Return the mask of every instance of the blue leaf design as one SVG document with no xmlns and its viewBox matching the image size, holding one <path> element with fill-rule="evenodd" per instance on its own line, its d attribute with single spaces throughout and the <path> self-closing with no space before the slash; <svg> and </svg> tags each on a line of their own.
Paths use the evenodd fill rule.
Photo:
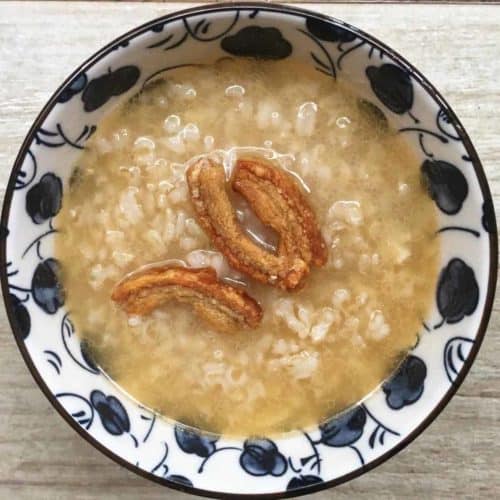
<svg viewBox="0 0 500 500">
<path fill-rule="evenodd" d="M 331 420 L 326 423 L 319 426 L 321 433 L 321 442 L 327 446 L 340 447 L 351 445 L 361 437 L 363 433 L 367 418 L 366 412 L 362 406 L 356 406 L 350 410 Z"/>
<path fill-rule="evenodd" d="M 302 476 L 292 478 L 289 482 L 287 486 L 287 491 L 292 490 L 308 487 L 312 485 L 321 483 L 324 481 L 320 477 L 312 475 L 300 475 Z"/>
<path fill-rule="evenodd" d="M 382 431 L 379 436 L 379 444 L 384 445 L 385 433 L 386 435 L 385 431 Z"/>
<path fill-rule="evenodd" d="M 35 224 L 40 224 L 50 218 L 55 216 L 60 211 L 62 203 L 62 182 L 59 177 L 52 173 L 47 173 L 42 176 L 39 182 L 32 186 L 28 191 L 26 197 L 26 211 Z"/>
<path fill-rule="evenodd" d="M 154 25 L 151 29 L 152 32 L 158 33 L 163 31 L 165 24 L 166 23 L 162 23 Z M 149 46 L 148 48 L 150 48 Z"/>
<path fill-rule="evenodd" d="M 434 200 L 441 211 L 449 215 L 453 215 L 459 212 L 468 194 L 468 185 L 464 175 L 457 167 L 447 162 L 439 160 L 425 160 L 421 167 L 422 179 L 427 188 L 430 197 Z"/>
<path fill-rule="evenodd" d="M 268 439 L 249 439 L 244 442 L 244 448 L 240 458 L 240 465 L 247 473 L 256 476 L 262 476 L 266 475 L 279 476 L 283 475 L 286 471 L 288 466 L 285 457 L 279 451 L 274 442 Z"/>
<path fill-rule="evenodd" d="M 82 74 L 78 75 L 62 90 L 57 99 L 57 102 L 62 103 L 68 102 L 73 96 L 81 92 L 85 87 L 87 83 L 87 77 L 85 73 L 80 73 Z"/>
<path fill-rule="evenodd" d="M 37 174 L 38 167 L 36 158 L 32 152 L 29 149 L 27 152 L 27 157 L 29 157 L 31 161 L 31 165 L 25 160 L 22 170 L 18 171 L 15 183 L 14 189 L 17 190 L 22 189 L 31 184 L 34 180 Z"/>
<path fill-rule="evenodd" d="M 59 308 L 64 305 L 65 295 L 63 288 L 59 281 L 58 276 L 60 273 L 60 266 L 57 260 L 50 258 L 37 265 L 32 280 L 31 286 L 33 298 L 37 305 L 43 309 L 47 314 L 55 314 Z"/>
<path fill-rule="evenodd" d="M 62 366 L 62 362 L 60 357 L 56 352 L 49 350 L 45 350 L 42 352 L 47 355 L 46 359 L 49 364 L 54 368 L 58 375 L 60 373 Z M 75 414 L 74 417 L 76 418 Z"/>
<path fill-rule="evenodd" d="M 491 198 L 486 198 L 482 206 L 483 215 L 481 221 L 484 229 L 489 233 L 493 234 L 497 232 L 496 226 L 496 222 L 493 202 Z"/>
<path fill-rule="evenodd" d="M 384 64 L 380 67 L 370 66 L 366 67 L 366 74 L 370 82 L 372 89 L 382 103 L 393 112 L 399 114 L 403 114 L 412 108 L 414 96 L 412 83 L 408 72 L 393 64 Z"/>
<path fill-rule="evenodd" d="M 386 401 L 390 408 L 397 410 L 414 403 L 421 397 L 424 389 L 424 383 L 427 373 L 426 365 L 421 359 L 410 354 L 403 362 L 395 374 L 387 381 L 382 386 L 383 390 L 386 395 Z"/>
<path fill-rule="evenodd" d="M 192 429 L 177 424 L 174 429 L 175 438 L 179 446 L 185 453 L 192 454 L 205 458 L 212 454 L 216 450 L 215 443 L 219 440 L 218 436 L 208 435 L 204 435 Z"/>
<path fill-rule="evenodd" d="M 459 258 L 453 258 L 441 272 L 439 277 L 437 291 L 437 305 L 444 322 L 451 324 L 461 321 L 465 316 L 469 316 L 473 314 L 478 304 L 479 298 L 479 288 L 472 268 Z M 442 323 L 435 326 L 440 327 Z"/>
<path fill-rule="evenodd" d="M 59 393 L 54 396 L 59 400 L 64 401 L 64 406 L 66 410 L 77 422 L 81 426 L 88 430 L 92 425 L 94 417 L 94 409 L 90 402 L 84 397 L 75 393 Z"/>
<path fill-rule="evenodd" d="M 370 448 L 373 449 L 375 441 L 379 427 L 376 427 L 374 431 L 371 434 L 368 443 Z"/>
<path fill-rule="evenodd" d="M 342 27 L 332 24 L 334 23 L 311 17 L 306 17 L 306 26 L 309 32 L 317 38 L 323 41 L 347 43 L 356 39 L 356 35 L 350 31 Z"/>
<path fill-rule="evenodd" d="M 459 337 L 454 337 L 447 341 L 443 354 L 443 358 L 444 366 L 448 380 L 452 383 L 454 382 L 468 354 L 474 343 L 474 340 L 466 337 L 457 336 Z M 467 350 L 467 354 L 463 353 L 464 345 Z"/>
<path fill-rule="evenodd" d="M 16 329 L 15 327 L 14 331 L 17 335 L 19 333 L 22 340 L 25 340 L 28 336 L 30 332 L 31 326 L 31 321 L 29 313 L 27 309 L 18 297 L 13 294 L 10 294 L 9 297 L 13 310 Z"/>
<path fill-rule="evenodd" d="M 113 97 L 124 93 L 133 87 L 140 77 L 140 69 L 136 66 L 131 65 L 124 66 L 104 74 L 97 78 L 91 80 L 88 84 L 83 93 L 82 98 L 84 105 L 84 109 L 87 113 L 93 111 L 104 105 L 107 101 Z"/>
<path fill-rule="evenodd" d="M 106 396 L 102 391 L 94 390 L 90 395 L 90 402 L 97 412 L 101 420 L 103 426 L 111 435 L 120 435 L 130 431 L 130 423 L 128 415 L 125 409 L 119 400 L 112 395 Z"/>
<path fill-rule="evenodd" d="M 164 450 L 163 454 L 159 462 L 152 468 L 151 473 L 156 474 L 160 471 L 161 471 L 161 473 L 162 477 L 166 477 L 169 471 L 169 468 L 166 462 L 169 452 L 169 448 L 167 443 L 163 441 Z"/>
<path fill-rule="evenodd" d="M 279 30 L 273 27 L 265 28 L 257 26 L 249 26 L 240 30 L 234 35 L 223 38 L 221 42 L 221 48 L 225 51 L 233 55 L 241 57 L 251 57 L 260 59 L 275 60 L 287 58 L 292 52 L 292 46 L 289 41 L 284 38 Z"/>
</svg>

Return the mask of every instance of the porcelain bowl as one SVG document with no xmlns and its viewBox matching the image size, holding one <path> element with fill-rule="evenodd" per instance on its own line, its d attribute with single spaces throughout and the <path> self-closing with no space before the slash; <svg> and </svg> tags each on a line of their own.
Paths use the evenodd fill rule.
<svg viewBox="0 0 500 500">
<path fill-rule="evenodd" d="M 8 317 L 21 352 L 38 385 L 64 419 L 85 439 L 118 463 L 162 485 L 219 498 L 228 495 L 295 496 L 339 484 L 364 473 L 398 452 L 428 426 L 451 398 L 469 370 L 484 336 L 492 305 L 497 273 L 497 232 L 492 199 L 480 161 L 462 125 L 439 93 L 417 70 L 387 46 L 359 30 L 340 21 L 301 9 L 276 5 L 236 3 L 203 6 L 158 18 L 120 37 L 91 57 L 62 84 L 41 112 L 24 141 L 12 171 L 4 201 L 1 225 L 1 282 Z M 435 301 L 423 322 L 418 343 L 391 379 L 356 407 L 316 427 L 277 437 L 262 436 L 237 439 L 201 434 L 168 422 L 135 402 L 104 376 L 89 356 L 71 322 L 57 278 L 58 263 L 54 256 L 54 231 L 51 219 L 58 213 L 74 163 L 104 114 L 142 89 L 149 80 L 178 66 L 212 62 L 222 57 L 249 57 L 278 60 L 293 57 L 332 77 L 348 82 L 358 95 L 379 108 L 391 125 L 413 144 L 439 215 L 440 271 L 435 287 Z"/>
</svg>

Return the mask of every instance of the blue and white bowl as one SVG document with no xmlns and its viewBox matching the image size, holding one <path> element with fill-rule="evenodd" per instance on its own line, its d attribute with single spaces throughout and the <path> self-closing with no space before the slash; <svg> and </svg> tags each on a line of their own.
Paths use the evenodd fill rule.
<svg viewBox="0 0 500 500">
<path fill-rule="evenodd" d="M 497 230 L 491 196 L 480 161 L 462 125 L 436 89 L 409 63 L 377 40 L 344 23 L 318 14 L 290 7 L 243 3 L 200 7 L 166 16 L 148 23 L 113 41 L 78 68 L 55 92 L 34 123 L 19 152 L 7 188 L 1 222 L 1 282 L 7 313 L 19 348 L 37 383 L 57 410 L 81 436 L 118 463 L 160 484 L 204 495 L 220 497 L 229 494 L 293 496 L 340 484 L 373 468 L 403 448 L 428 426 L 451 398 L 469 370 L 484 337 L 492 305 L 497 273 Z M 76 159 L 104 115 L 137 92 L 153 77 L 181 65 L 212 62 L 223 56 L 250 56 L 263 59 L 297 58 L 332 77 L 348 81 L 358 94 L 380 108 L 394 128 L 414 144 L 439 214 L 439 240 L 442 248 L 441 267 L 433 306 L 423 324 L 420 341 L 391 380 L 361 404 L 323 425 L 277 438 L 229 439 L 223 436 L 206 436 L 175 426 L 131 400 L 92 364 L 65 308 L 65 294 L 58 285 L 52 219 L 58 212 Z"/>
</svg>

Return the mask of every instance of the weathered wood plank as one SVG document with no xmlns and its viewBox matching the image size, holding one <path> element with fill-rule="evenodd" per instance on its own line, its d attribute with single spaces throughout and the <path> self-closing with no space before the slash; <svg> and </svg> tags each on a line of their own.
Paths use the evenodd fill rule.
<svg viewBox="0 0 500 500">
<path fill-rule="evenodd" d="M 450 102 L 472 137 L 485 166 L 498 210 L 500 205 L 500 121 L 498 114 L 500 99 L 498 46 L 500 42 L 500 8 L 495 6 L 461 5 L 413 5 L 337 4 L 331 3 L 305 5 L 343 19 L 377 36 L 403 54 L 429 77 Z M 395 498 L 500 498 L 500 492 L 500 372 L 498 360 L 500 349 L 500 303 L 497 299 L 489 331 L 476 363 L 458 394 L 430 429 L 402 453 L 372 472 L 335 490 L 314 494 L 316 500 L 334 498 L 380 499 Z M 83 60 L 111 39 L 140 23 L 190 4 L 63 2 L 2 2 L 0 8 L 0 194 L 2 198 L 10 167 L 31 123 L 53 90 Z M 128 472 L 101 455 L 72 431 L 54 411 L 34 384 L 17 351 L 2 310 L 0 324 L 0 498 L 33 499 L 130 499 L 183 498 L 183 494 L 168 491 Z"/>
</svg>

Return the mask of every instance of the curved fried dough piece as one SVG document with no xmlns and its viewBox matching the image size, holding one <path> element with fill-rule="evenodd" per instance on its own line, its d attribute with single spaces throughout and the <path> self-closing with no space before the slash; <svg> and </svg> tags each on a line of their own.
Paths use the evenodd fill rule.
<svg viewBox="0 0 500 500">
<path fill-rule="evenodd" d="M 322 267 L 327 261 L 327 247 L 320 232 L 315 215 L 297 183 L 290 174 L 285 171 L 259 159 L 241 159 L 237 162 L 232 184 L 233 189 L 246 199 L 259 219 L 277 232 L 280 238 L 278 253 L 300 257 L 307 263 Z"/>
<path fill-rule="evenodd" d="M 188 168 L 186 173 L 192 201 L 200 224 L 220 252 L 224 254 L 230 265 L 235 269 L 244 273 L 261 282 L 273 285 L 283 289 L 290 290 L 300 287 L 309 271 L 309 266 L 300 256 L 287 254 L 275 255 L 265 250 L 256 244 L 246 235 L 236 219 L 236 215 L 227 194 L 225 186 L 225 174 L 223 166 L 215 163 L 206 158 L 202 158 Z"/>
<path fill-rule="evenodd" d="M 243 291 L 218 280 L 215 270 L 209 267 L 196 269 L 192 268 L 165 266 L 150 267 L 142 272 L 135 273 L 126 278 L 115 286 L 111 298 L 116 302 L 129 314 L 144 316 L 171 300 L 192 305 L 196 313 L 214 328 L 220 331 L 229 332 L 239 328 L 254 328 L 260 323 L 262 316 L 262 309 L 256 301 Z"/>
</svg>

